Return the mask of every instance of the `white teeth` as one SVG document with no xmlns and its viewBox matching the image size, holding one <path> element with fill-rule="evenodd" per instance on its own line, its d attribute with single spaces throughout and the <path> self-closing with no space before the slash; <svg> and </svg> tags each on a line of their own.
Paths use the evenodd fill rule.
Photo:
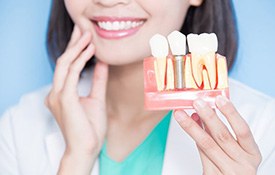
<svg viewBox="0 0 275 175">
<path fill-rule="evenodd" d="M 114 31 L 121 30 L 126 30 L 128 29 L 137 27 L 143 24 L 145 22 L 143 21 L 137 21 L 139 22 L 133 21 L 135 22 L 129 21 L 116 21 L 112 22 L 108 21 L 103 21 L 105 22 L 98 22 L 98 26 L 103 29 L 106 30 L 112 31 L 113 29 Z"/>
<path fill-rule="evenodd" d="M 193 34 L 189 34 L 187 37 L 188 44 L 192 57 L 192 65 L 193 75 L 196 82 L 198 86 L 201 86 L 203 79 L 202 74 L 204 65 L 207 71 L 210 82 L 210 85 L 212 89 L 215 87 L 216 83 L 216 66 L 215 53 L 217 50 L 218 46 L 218 42 L 217 37 L 214 33 L 210 34 L 209 34 L 204 33 L 199 35 Z"/>
</svg>

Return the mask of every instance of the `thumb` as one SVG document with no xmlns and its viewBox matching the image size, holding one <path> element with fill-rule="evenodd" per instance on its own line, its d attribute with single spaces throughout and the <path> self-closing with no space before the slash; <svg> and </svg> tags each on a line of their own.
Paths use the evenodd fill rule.
<svg viewBox="0 0 275 175">
<path fill-rule="evenodd" d="M 90 91 L 89 97 L 90 97 L 94 99 L 98 100 L 101 102 L 105 102 L 106 96 L 107 83 L 108 77 L 108 65 L 105 63 L 98 61 L 96 64 L 93 76 L 92 86 L 91 93 Z"/>
</svg>

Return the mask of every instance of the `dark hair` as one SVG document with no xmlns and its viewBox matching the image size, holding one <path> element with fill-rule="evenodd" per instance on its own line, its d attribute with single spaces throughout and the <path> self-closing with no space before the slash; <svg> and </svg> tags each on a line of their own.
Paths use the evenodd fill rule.
<svg viewBox="0 0 275 175">
<path fill-rule="evenodd" d="M 219 42 L 219 46 L 218 53 L 219 53 L 227 57 L 227 62 L 229 70 L 230 70 L 234 62 L 237 50 L 238 36 L 236 26 L 234 9 L 231 0 L 204 0 L 204 2 L 198 7 L 191 6 L 188 11 L 181 32 L 186 35 L 190 33 L 216 33 L 218 37 Z M 64 0 L 54 0 L 52 4 L 51 14 L 48 27 L 47 40 L 47 46 L 48 52 L 51 58 L 55 64 L 56 59 L 64 52 L 71 35 L 73 28 L 74 24 L 69 15 L 65 7 Z M 87 66 L 91 65 L 90 61 Z"/>
<path fill-rule="evenodd" d="M 229 70 L 231 69 L 234 63 L 236 56 L 238 44 L 238 35 L 235 18 L 235 15 L 232 2 L 231 0 L 204 0 L 203 4 L 198 7 L 191 6 L 188 11 L 181 32 L 186 35 L 190 33 L 194 33 L 198 34 L 203 33 L 214 33 L 218 36 L 219 44 L 218 53 L 222 55 L 226 56 Z"/>
</svg>

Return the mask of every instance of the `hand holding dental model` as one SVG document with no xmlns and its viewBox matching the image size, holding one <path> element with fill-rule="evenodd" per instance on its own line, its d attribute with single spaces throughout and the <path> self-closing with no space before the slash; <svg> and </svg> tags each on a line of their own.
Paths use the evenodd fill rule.
<svg viewBox="0 0 275 175">
<path fill-rule="evenodd" d="M 242 118 L 233 105 L 225 96 L 228 96 L 228 82 L 226 61 L 224 57 L 216 54 L 218 43 L 216 34 L 200 34 L 202 35 L 189 34 L 187 38 L 190 54 L 186 56 L 186 36 L 177 31 L 173 31 L 168 37 L 170 48 L 173 55 L 168 57 L 169 49 L 168 43 L 165 37 L 158 34 L 153 36 L 150 42 L 153 58 L 148 58 L 144 60 L 145 90 L 145 107 L 148 109 L 175 109 L 174 114 L 175 118 L 183 130 L 192 137 L 196 144 L 200 155 L 203 168 L 203 174 L 211 175 L 214 174 L 248 174 L 255 175 L 258 167 L 261 161 L 261 155 L 258 147 L 247 124 Z M 224 115 L 230 124 L 236 136 L 236 138 L 230 133 L 228 128 L 220 119 L 213 108 L 215 106 Z M 194 108 L 196 113 L 193 113 L 191 117 L 183 110 L 177 108 Z"/>
<path fill-rule="evenodd" d="M 168 36 L 168 41 L 164 36 L 157 34 L 151 38 L 150 43 L 153 58 L 146 58 L 144 61 L 145 98 L 145 107 L 148 109 L 167 109 L 188 108 L 192 108 L 192 103 L 196 98 L 201 98 L 208 102 L 212 106 L 214 106 L 214 100 L 217 95 L 229 96 L 227 71 L 226 58 L 216 53 L 218 46 L 217 36 L 213 33 L 209 34 L 204 33 L 199 35 L 193 34 L 189 34 L 187 38 L 190 54 L 186 55 L 186 36 L 176 30 Z M 169 44 L 172 54 L 173 55 L 169 55 Z"/>
</svg>

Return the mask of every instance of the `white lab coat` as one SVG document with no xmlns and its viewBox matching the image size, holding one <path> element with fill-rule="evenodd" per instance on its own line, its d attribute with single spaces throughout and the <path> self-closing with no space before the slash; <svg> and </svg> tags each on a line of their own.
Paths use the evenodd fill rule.
<svg viewBox="0 0 275 175">
<path fill-rule="evenodd" d="M 0 120 L 0 175 L 52 175 L 57 173 L 60 160 L 65 149 L 64 140 L 56 122 L 44 104 L 44 99 L 51 87 L 46 88 L 30 94 L 23 97 L 18 105 L 8 110 Z M 242 115 L 249 124 L 253 132 L 255 138 L 260 148 L 263 158 L 262 164 L 259 168 L 259 174 L 266 175 L 275 175 L 275 100 L 247 87 L 240 83 L 234 80 L 230 80 L 230 91 L 231 99 Z M 179 126 L 173 118 L 171 118 L 163 167 L 163 175 L 202 175 L 202 167 L 197 149 L 193 141 Z M 85 95 L 89 90 L 90 84 L 89 80 L 90 75 L 84 75 L 79 86 L 79 91 L 81 95 Z M 99 175 L 98 160 L 93 169 L 92 175 Z"/>
</svg>

